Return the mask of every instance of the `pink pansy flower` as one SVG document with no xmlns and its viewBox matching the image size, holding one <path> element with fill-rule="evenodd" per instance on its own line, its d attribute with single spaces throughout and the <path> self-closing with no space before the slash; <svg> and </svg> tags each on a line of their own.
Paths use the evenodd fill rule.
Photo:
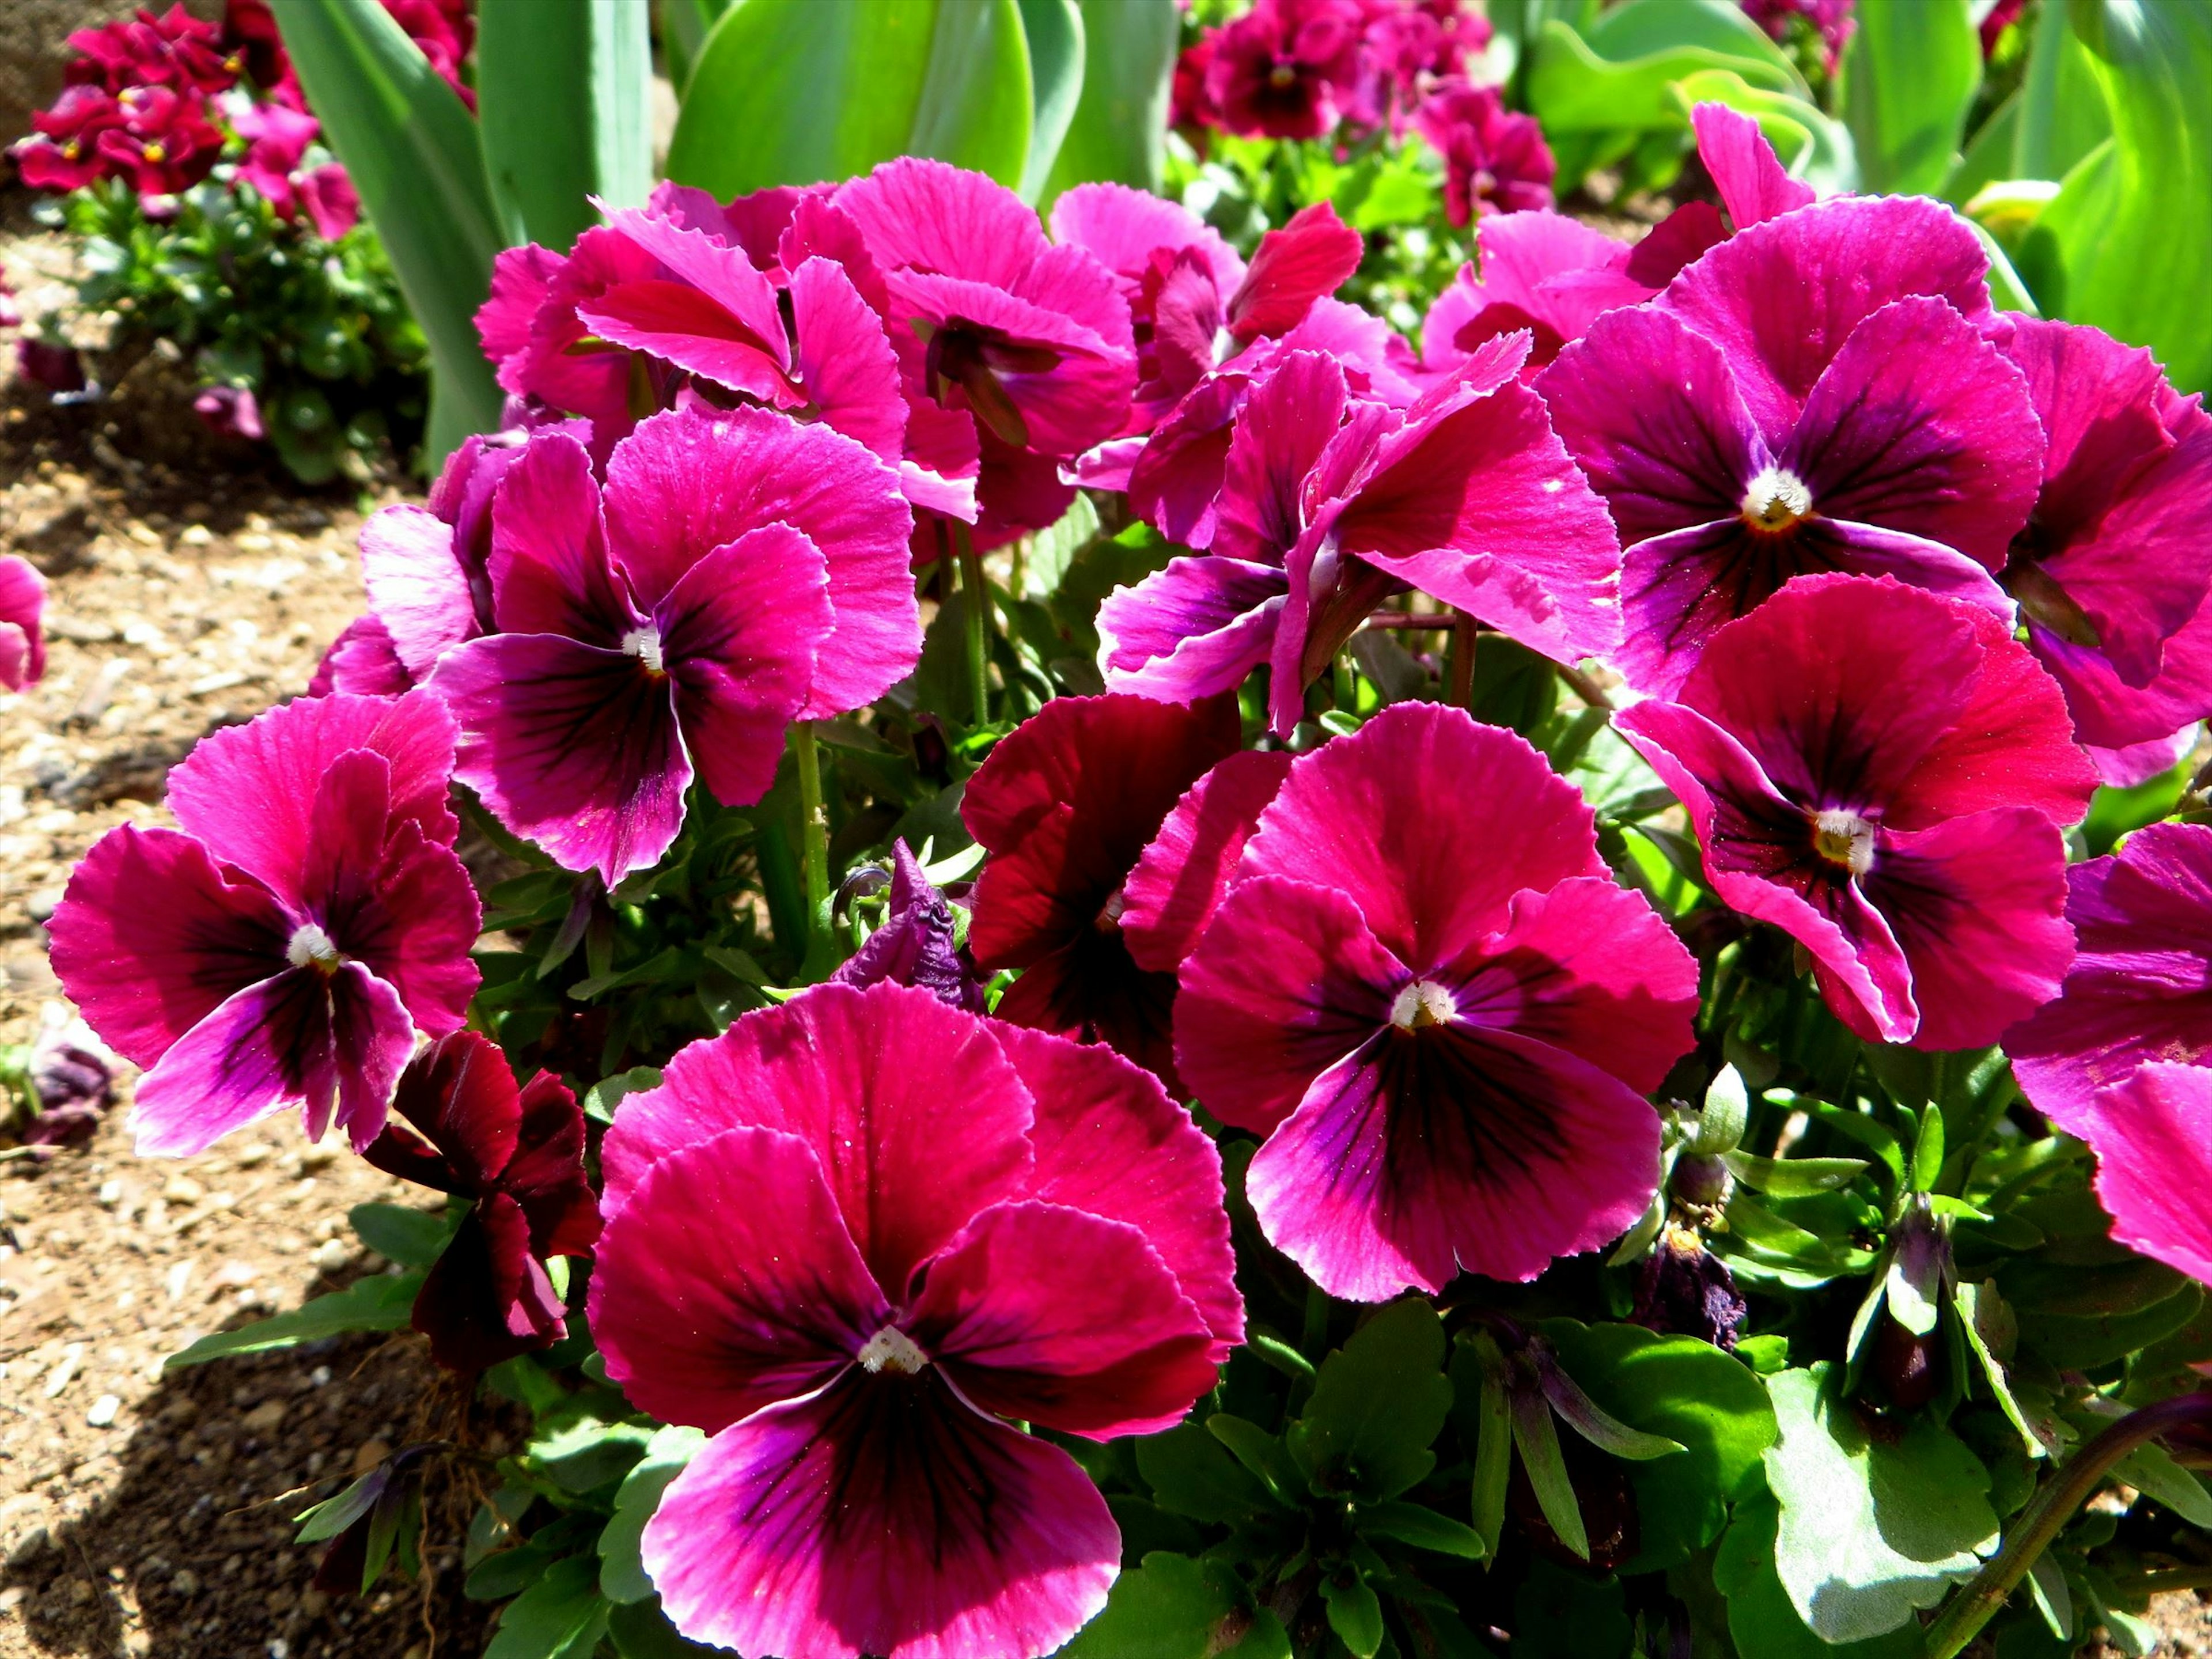
<svg viewBox="0 0 2212 1659">
<path fill-rule="evenodd" d="M 51 108 L 32 115 L 33 133 L 18 142 L 9 151 L 24 184 L 32 189 L 64 194 L 83 188 L 106 176 L 108 167 L 99 143 L 104 132 L 123 126 L 124 112 L 112 94 L 97 85 L 67 86 Z"/>
<path fill-rule="evenodd" d="M 2068 871 L 2066 915 L 2078 938 L 2078 951 L 2057 996 L 2005 1036 L 2022 1091 L 2037 1109 L 2068 1131 L 2084 1134 L 2100 1099 L 2148 1061 L 2212 1064 L 2212 827 L 2160 823 L 2130 835 L 2118 854 L 2075 865 Z"/>
<path fill-rule="evenodd" d="M 1167 816 L 1123 884 L 1122 934 L 1128 953 L 1141 969 L 1170 975 L 1178 971 L 1206 928 L 1265 809 L 1279 792 L 1294 758 L 1289 751 L 1242 750 L 1224 758 L 1188 790 Z"/>
<path fill-rule="evenodd" d="M 1410 1285 L 1436 1292 L 1462 1270 L 1504 1279 L 1532 1279 L 1555 1257 L 1595 1248 L 1624 1231 L 1648 1203 L 1656 1182 L 1660 1120 L 1644 1097 L 1693 1042 L 1696 963 L 1644 901 L 1617 886 L 1597 853 L 1592 811 L 1523 740 L 1445 706 L 1402 703 L 1297 759 L 1241 854 L 1226 893 L 1182 969 L 1176 1041 L 1182 1073 L 1215 1115 L 1267 1138 L 1250 1165 L 1247 1188 L 1264 1232 L 1327 1291 L 1354 1300 L 1384 1301 Z"/>
<path fill-rule="evenodd" d="M 2148 351 L 2129 347 L 2092 328 L 2006 315 L 1990 331 L 2025 375 L 2048 441 L 2039 493 L 2027 526 L 2014 540 L 2002 580 L 2020 605 L 2032 648 L 2065 690 L 2078 731 L 2110 782 L 2135 783 L 2173 764 L 2173 747 L 2158 743 L 2212 710 L 2212 421 L 2196 400 L 2174 394 Z"/>
<path fill-rule="evenodd" d="M 503 391 L 538 408 L 580 416 L 590 422 L 592 453 L 600 464 L 643 415 L 660 406 L 667 374 L 650 359 L 596 339 L 578 310 L 613 287 L 654 279 L 660 268 L 654 257 L 611 228 L 601 226 L 583 231 L 565 257 L 533 244 L 502 251 L 495 260 L 489 296 L 474 319 L 486 355 L 496 366 L 495 380 Z"/>
<path fill-rule="evenodd" d="M 432 682 L 462 726 L 456 772 L 515 833 L 535 838 L 572 869 L 597 869 L 609 885 L 659 859 L 682 827 L 684 792 L 695 775 L 726 805 L 757 801 L 772 783 L 789 722 L 859 708 L 910 671 L 920 654 L 921 627 L 905 565 L 911 518 L 890 467 L 840 434 L 750 408 L 719 414 L 695 407 L 651 416 L 614 451 L 602 489 L 584 446 L 562 432 L 536 434 L 497 488 L 489 571 L 495 631 L 439 656 Z"/>
<path fill-rule="evenodd" d="M 446 803 L 454 747 L 454 725 L 433 696 L 418 691 L 392 701 L 340 696 L 296 702 L 205 739 L 170 775 L 169 803 L 182 831 L 122 826 L 101 838 L 78 867 L 52 921 L 53 964 L 72 998 L 106 1042 L 146 1071 L 131 1115 L 140 1154 L 189 1155 L 288 1103 L 301 1103 L 312 1139 L 338 1122 L 359 1150 L 380 1133 L 394 1081 L 413 1048 L 416 1027 L 436 1035 L 459 1029 L 479 977 L 468 953 L 478 933 L 479 902 L 451 845 L 458 826 Z"/>
<path fill-rule="evenodd" d="M 320 124 L 312 116 L 275 103 L 256 104 L 244 100 L 230 118 L 234 131 L 249 143 L 246 154 L 238 165 L 237 181 L 254 188 L 283 217 L 292 217 L 296 202 L 295 177 L 307 149 L 319 134 Z"/>
<path fill-rule="evenodd" d="M 343 166 L 332 161 L 308 171 L 297 180 L 299 200 L 318 236 L 325 240 L 338 240 L 360 222 L 362 208 L 358 193 Z"/>
<path fill-rule="evenodd" d="M 1030 1659 L 1054 1651 L 1103 1605 L 1121 1547 L 1107 1504 L 1073 1458 L 1005 1419 L 1097 1439 L 1171 1425 L 1206 1389 L 1243 1331 L 1215 1149 L 1148 1074 L 1106 1051 L 984 1020 L 913 988 L 824 986 L 677 1054 L 659 1089 L 628 1097 L 604 1147 L 605 1216 L 589 1314 L 610 1376 L 641 1408 L 713 1437 L 668 1488 L 642 1537 L 644 1564 L 673 1623 L 690 1638 L 784 1659 L 965 1659 L 981 1653 Z"/>
<path fill-rule="evenodd" d="M 18 693 L 38 683 L 44 674 L 46 653 L 42 626 L 46 583 L 35 567 L 19 556 L 0 556 L 0 690 Z"/>
<path fill-rule="evenodd" d="M 1206 88 L 1219 125 L 1234 134 L 1297 139 L 1318 138 L 1334 129 L 1359 82 L 1363 18 L 1355 0 L 1259 0 L 1251 10 L 1214 33 Z"/>
<path fill-rule="evenodd" d="M 1626 276 L 1632 248 L 1565 216 L 1545 211 L 1491 214 L 1481 218 L 1475 233 L 1480 266 L 1465 265 L 1425 317 L 1421 337 L 1423 366 L 1433 374 L 1455 371 L 1486 343 L 1516 331 L 1528 330 L 1532 342 L 1521 376 L 1530 380 L 1606 311 L 1648 300 L 1655 289 Z"/>
<path fill-rule="evenodd" d="M 2212 1070 L 2189 1064 L 2149 1063 L 2126 1075 L 2066 1127 L 2087 1141 L 2097 1157 L 2096 1194 L 2112 1219 L 2112 1240 L 2208 1284 L 2212 1281 Z"/>
<path fill-rule="evenodd" d="M 1832 570 L 1890 576 L 1977 603 L 2009 620 L 2013 606 L 1994 579 L 2033 503 L 2044 442 L 2023 376 L 1977 330 L 1989 318 L 1984 256 L 1971 229 L 1940 204 L 1919 198 L 1843 198 L 1790 212 L 1741 231 L 1692 263 L 1651 305 L 1607 312 L 1537 380 L 1561 437 L 1610 509 L 1626 549 L 1621 597 L 1628 632 L 1617 664 L 1636 686 L 1664 696 L 1680 687 L 1717 628 L 1756 606 L 1794 574 Z"/>
<path fill-rule="evenodd" d="M 1498 89 L 1453 77 L 1437 85 L 1420 104 L 1413 118 L 1416 128 L 1444 160 L 1446 213 L 1450 224 L 1462 227 L 1480 214 L 1549 210 L 1556 162 L 1534 116 L 1506 109 Z"/>
<path fill-rule="evenodd" d="M 2075 952 L 2066 920 L 2063 826 L 2082 817 L 2096 779 L 2072 736 L 2059 690 L 1990 612 L 1885 578 L 1800 577 L 1750 615 L 1719 630 L 1674 702 L 1649 702 L 1620 712 L 1614 723 L 1686 805 L 1715 891 L 1739 913 L 1778 926 L 1805 946 L 1828 1006 L 1862 1037 L 1937 1050 L 1984 1046 L 2055 994 Z"/>
<path fill-rule="evenodd" d="M 1462 608 L 1556 659 L 1573 661 L 1609 651 L 1619 640 L 1618 547 L 1604 514 L 1551 431 L 1540 398 L 1516 379 L 1523 341 L 1501 339 L 1403 414 L 1352 398 L 1343 370 L 1330 358 L 1290 351 L 1256 393 L 1231 444 L 1211 553 L 1178 558 L 1135 587 L 1116 591 L 1101 609 L 1102 658 L 1109 687 L 1182 702 L 1233 688 L 1261 660 L 1272 663 L 1272 724 L 1286 735 L 1304 715 L 1303 694 L 1382 597 L 1411 586 Z"/>
<path fill-rule="evenodd" d="M 1721 104 L 1707 102 L 1694 106 L 1691 117 L 1699 160 L 1720 197 L 1720 208 L 1705 201 L 1688 201 L 1675 210 L 1635 246 L 1626 269 L 1628 276 L 1655 289 L 1665 287 L 1691 262 L 1735 233 L 1814 202 L 1817 194 L 1810 185 L 1790 177 L 1755 119 Z"/>
</svg>

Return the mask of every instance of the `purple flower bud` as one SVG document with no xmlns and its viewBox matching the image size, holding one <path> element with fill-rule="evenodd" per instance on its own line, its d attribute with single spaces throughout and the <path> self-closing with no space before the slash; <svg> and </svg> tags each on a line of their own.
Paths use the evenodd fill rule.
<svg viewBox="0 0 2212 1659">
<path fill-rule="evenodd" d="M 1725 1262 L 1708 1251 L 1697 1234 L 1670 1224 L 1644 1265 L 1631 1317 L 1636 1322 L 1658 1332 L 1691 1335 L 1731 1352 L 1749 1309 Z"/>
</svg>

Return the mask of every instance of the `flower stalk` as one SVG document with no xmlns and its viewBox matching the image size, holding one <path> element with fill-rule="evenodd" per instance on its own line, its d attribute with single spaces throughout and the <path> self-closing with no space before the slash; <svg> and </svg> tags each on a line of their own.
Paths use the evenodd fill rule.
<svg viewBox="0 0 2212 1659">
<path fill-rule="evenodd" d="M 827 961 L 830 939 L 830 886 L 829 864 L 829 823 L 823 787 L 815 721 L 798 721 L 792 726 L 792 744 L 798 776 L 802 826 L 802 878 L 808 925 L 805 964 L 808 981 L 825 975 L 833 964 Z"/>
<path fill-rule="evenodd" d="M 2053 1480 L 2036 1493 L 2000 1550 L 1951 1601 L 1928 1632 L 1925 1651 L 1930 1659 L 1954 1659 L 1984 1628 L 2064 1525 L 2103 1483 L 2112 1465 L 2147 1442 L 2185 1424 L 2212 1424 L 2212 1389 L 2202 1389 L 2138 1410 L 2117 1421 L 2081 1448 Z"/>
<path fill-rule="evenodd" d="M 959 564 L 959 586 L 964 627 L 965 659 L 975 725 L 988 725 L 989 716 L 988 668 L 990 601 L 980 554 L 975 550 L 969 526 L 957 519 L 951 523 Z"/>
</svg>

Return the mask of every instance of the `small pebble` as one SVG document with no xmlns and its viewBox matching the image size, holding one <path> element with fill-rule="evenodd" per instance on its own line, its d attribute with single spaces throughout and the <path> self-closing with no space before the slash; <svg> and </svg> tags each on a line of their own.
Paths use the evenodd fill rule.
<svg viewBox="0 0 2212 1659">
<path fill-rule="evenodd" d="M 170 1578 L 170 1588 L 180 1596 L 188 1598 L 197 1595 L 200 1588 L 200 1581 L 197 1574 L 187 1567 L 179 1569 Z"/>
<path fill-rule="evenodd" d="M 48 1376 L 44 1388 L 45 1396 L 49 1399 L 58 1397 L 69 1385 L 73 1379 L 82 1358 L 83 1346 L 81 1342 L 66 1345 L 62 1358 Z"/>
<path fill-rule="evenodd" d="M 285 1403 L 280 1401 L 272 1400 L 264 1402 L 246 1413 L 240 1420 L 240 1426 L 251 1433 L 265 1434 L 273 1431 L 281 1425 L 286 1412 Z"/>
<path fill-rule="evenodd" d="M 98 1189 L 97 1201 L 102 1207 L 112 1209 L 122 1200 L 124 1188 L 120 1179 L 111 1179 L 103 1182 Z"/>
<path fill-rule="evenodd" d="M 87 1413 L 87 1420 L 89 1425 L 97 1428 L 109 1428 L 116 1420 L 122 1405 L 119 1397 L 111 1393 L 99 1397 Z"/>
<path fill-rule="evenodd" d="M 317 1269 L 327 1273 L 335 1272 L 343 1267 L 350 1259 L 352 1253 L 343 1242 L 333 1237 L 320 1243 L 313 1254 L 312 1259 Z"/>
<path fill-rule="evenodd" d="M 164 1200 L 173 1204 L 195 1204 L 206 1195 L 204 1187 L 191 1176 L 179 1174 L 170 1178 L 163 1190 Z"/>
</svg>

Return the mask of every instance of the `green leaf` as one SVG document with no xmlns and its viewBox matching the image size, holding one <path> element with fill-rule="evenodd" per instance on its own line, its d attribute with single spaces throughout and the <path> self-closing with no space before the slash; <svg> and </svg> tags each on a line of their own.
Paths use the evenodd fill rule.
<svg viewBox="0 0 2212 1659">
<path fill-rule="evenodd" d="M 1981 1284 L 1961 1282 L 1954 1289 L 1954 1308 L 1962 1332 L 1995 1401 L 2021 1437 L 2029 1457 L 2042 1458 L 2046 1449 L 2033 1431 L 2011 1389 L 2009 1376 L 1998 1353 L 2008 1346 L 2006 1338 L 2016 1335 L 2016 1323 L 1994 1282 Z"/>
<path fill-rule="evenodd" d="M 1231 1413 L 1218 1412 L 1205 1419 L 1204 1430 L 1224 1445 L 1241 1465 L 1256 1477 L 1271 1496 L 1290 1503 L 1299 1491 L 1298 1471 L 1289 1456 L 1280 1436 L 1270 1434 L 1257 1425 Z"/>
<path fill-rule="evenodd" d="M 1759 1659 L 1922 1659 L 1921 1629 L 1915 1623 L 1871 1638 L 1831 1644 L 1806 1626 L 1777 1573 L 1775 1551 L 1779 1511 L 1773 1496 L 1759 1490 L 1738 1506 L 1714 1559 L 1713 1583 L 1727 1597 L 1727 1621 L 1737 1653 Z"/>
<path fill-rule="evenodd" d="M 1549 1404 L 1540 1395 L 1516 1389 L 1508 1395 L 1513 1442 L 1542 1515 L 1562 1545 L 1583 1559 L 1589 1559 L 1587 1532 L 1560 1446 Z"/>
<path fill-rule="evenodd" d="M 640 1550 L 643 1528 L 657 1508 L 665 1490 L 705 1442 L 706 1436 L 695 1427 L 665 1425 L 652 1435 L 639 1462 L 633 1466 L 616 1494 L 614 1512 L 599 1536 L 598 1550 L 601 1559 L 599 1589 L 610 1601 L 626 1605 L 647 1601 L 655 1592 L 643 1569 Z"/>
<path fill-rule="evenodd" d="M 1353 1525 L 1363 1534 L 1380 1535 L 1423 1549 L 1475 1560 L 1486 1559 L 1489 1552 L 1481 1534 L 1472 1528 L 1425 1506 L 1401 1501 L 1391 1501 L 1358 1510 Z"/>
<path fill-rule="evenodd" d="M 1356 1659 L 1372 1659 L 1382 1646 L 1384 1632 L 1380 1601 L 1374 1590 L 1356 1571 L 1348 1570 L 1344 1573 L 1324 1577 L 1320 1586 L 1331 1628 Z"/>
<path fill-rule="evenodd" d="M 607 1635 L 621 1659 L 721 1659 L 729 1650 L 690 1641 L 679 1633 L 662 1610 L 657 1596 L 636 1603 L 615 1605 L 609 1609 Z"/>
<path fill-rule="evenodd" d="M 1697 1156 L 1721 1156 L 1735 1152 L 1748 1123 L 1748 1093 L 1741 1075 L 1733 1065 L 1723 1065 L 1707 1088 L 1695 1131 L 1684 1151 Z"/>
<path fill-rule="evenodd" d="M 1587 1442 L 1615 1456 L 1631 1462 L 1651 1462 L 1682 1453 L 1686 1446 L 1674 1439 L 1634 1429 L 1597 1406 L 1555 1360 L 1540 1353 L 1536 1359 L 1542 1392 L 1556 1414 Z"/>
<path fill-rule="evenodd" d="M 2100 857 L 2112 851 L 2122 837 L 2146 825 L 2164 818 L 2177 810 L 2193 769 L 2194 762 L 2187 757 L 2173 769 L 2131 787 L 2101 787 L 2096 791 L 2081 830 L 2091 857 Z"/>
<path fill-rule="evenodd" d="M 368 1249 L 407 1267 L 428 1268 L 440 1258 L 459 1227 L 460 1215 L 446 1210 L 433 1212 L 393 1204 L 374 1202 L 352 1206 L 348 1218 L 356 1234 Z"/>
<path fill-rule="evenodd" d="M 1062 1650 L 1058 1659 L 1210 1659 L 1233 1652 L 1254 1659 L 1288 1659 L 1289 1645 L 1280 1623 L 1271 1612 L 1253 1609 L 1229 1566 L 1217 1560 L 1198 1560 L 1166 1552 L 1152 1552 L 1135 1571 L 1125 1571 L 1115 1582 L 1105 1608 Z"/>
<path fill-rule="evenodd" d="M 1194 1519 L 1232 1524 L 1269 1509 L 1273 1501 L 1260 1479 L 1237 1460 L 1222 1441 L 1199 1423 L 1187 1421 L 1164 1433 L 1139 1438 L 1134 1447 L 1138 1468 L 1161 1509 Z"/>
<path fill-rule="evenodd" d="M 598 1592 L 596 1561 L 587 1554 L 557 1560 L 502 1610 L 497 1632 L 484 1651 L 483 1659 L 588 1659 L 606 1630 L 611 1607 Z"/>
<path fill-rule="evenodd" d="M 1435 1310 L 1426 1300 L 1413 1297 L 1382 1309 L 1325 1360 L 1304 1413 L 1285 1437 L 1291 1453 L 1318 1492 L 1341 1492 L 1370 1502 L 1395 1497 L 1426 1476 L 1436 1462 L 1430 1449 L 1450 1411 L 1453 1389 L 1442 1372 L 1446 1341 Z"/>
<path fill-rule="evenodd" d="M 1075 184 L 1097 181 L 1120 182 L 1158 193 L 1162 190 L 1170 86 L 1180 38 L 1176 0 L 1079 0 L 1085 36 L 1082 90 L 1071 123 L 1060 145 L 1042 198 L 1046 202 Z"/>
<path fill-rule="evenodd" d="M 2133 0 L 2073 0 L 2068 10 L 2074 30 L 2094 56 L 2090 68 L 2105 94 L 2113 123 L 2110 149 L 2092 152 L 2064 176 L 2060 191 L 2024 240 L 2016 262 L 2045 314 L 2094 325 L 2154 352 L 2177 387 L 2186 392 L 2212 386 L 2212 334 L 2203 328 L 2203 295 L 2212 277 L 2212 194 L 2203 183 L 2212 172 L 2212 0 L 2166 0 L 2148 7 Z"/>
<path fill-rule="evenodd" d="M 1870 1166 L 1865 1160 L 1844 1158 L 1811 1158 L 1778 1160 L 1733 1152 L 1723 1160 L 1738 1181 L 1747 1186 L 1776 1198 L 1801 1197 L 1844 1187 Z"/>
<path fill-rule="evenodd" d="M 1629 1659 L 1634 1632 L 1620 1579 L 1610 1574 L 1597 1576 L 1540 1558 L 1532 1559 L 1513 1597 L 1514 1638 L 1509 1651 L 1512 1659 Z"/>
<path fill-rule="evenodd" d="M 1506 1369 L 1493 1338 L 1480 1329 L 1462 1335 L 1454 1356 L 1452 1375 L 1457 1392 L 1474 1395 L 1473 1422 L 1462 1419 L 1462 1440 L 1473 1442 L 1475 1449 L 1472 1491 L 1472 1522 L 1493 1559 L 1500 1547 L 1510 1480 L 1512 1443 L 1511 1415 Z"/>
<path fill-rule="evenodd" d="M 2191 1526 L 2200 1528 L 2212 1528 L 2212 1496 L 2197 1475 L 2179 1465 L 2169 1454 L 2153 1443 L 2139 1447 L 2113 1466 L 2112 1477 L 2136 1488 L 2170 1510 Z"/>
<path fill-rule="evenodd" d="M 1758 1377 L 1735 1358 L 1692 1337 L 1657 1334 L 1626 1324 L 1581 1325 L 1559 1319 L 1541 1327 L 1565 1365 L 1597 1404 L 1638 1429 L 1680 1443 L 1687 1455 L 1630 1468 L 1640 1525 L 1640 1551 L 1622 1570 L 1641 1573 L 1679 1565 L 1720 1536 L 1730 1508 L 1760 1484 L 1763 1454 L 1778 1433 L 1772 1407 Z"/>
<path fill-rule="evenodd" d="M 656 1432 L 652 1425 L 604 1414 L 627 1409 L 618 1395 L 589 1391 L 568 1399 L 541 1420 L 538 1428 L 524 1447 L 523 1454 L 535 1471 L 570 1492 L 591 1492 L 625 1475 L 645 1454 Z"/>
<path fill-rule="evenodd" d="M 1873 193 L 1932 193 L 1948 175 L 1962 141 L 1966 118 L 1981 81 L 1982 56 L 1978 32 L 1967 0 L 1859 0 L 1853 13 L 1855 25 L 1840 70 L 1839 108 L 1853 137 L 1863 189 Z"/>
<path fill-rule="evenodd" d="M 1911 1623 L 1917 1612 L 1941 1601 L 1954 1583 L 1971 1576 L 1997 1541 L 1998 1521 L 1988 1500 L 1989 1473 L 1963 1443 L 1929 1419 L 1917 1419 L 1892 1443 L 1871 1438 L 1849 1405 L 1834 1401 L 1824 1386 L 1830 1368 L 1822 1365 L 1766 1379 L 1780 1434 L 1764 1458 L 1769 1487 L 1782 1508 L 1774 1551 L 1777 1572 L 1799 1617 L 1822 1640 L 1840 1644 L 1881 1636 Z"/>
<path fill-rule="evenodd" d="M 465 435 L 496 427 L 503 399 L 475 332 L 473 315 L 488 296 L 492 259 L 503 243 L 474 118 L 378 0 L 271 0 L 283 41 L 328 144 L 345 166 L 431 351 L 434 384 L 428 441 L 432 468 Z"/>
<path fill-rule="evenodd" d="M 2062 1370 L 2089 1370 L 2112 1364 L 2178 1331 L 2195 1318 L 2205 1302 L 2202 1287 L 2187 1282 L 2166 1297 L 2127 1304 L 2111 1311 L 2075 1314 L 2052 1311 L 2030 1291 L 2015 1290 L 2011 1274 L 2000 1272 L 1999 1285 L 2019 1313 L 2021 1346 Z M 2087 1267 L 2072 1270 L 2081 1279 L 2116 1278 L 2112 1269 Z"/>
<path fill-rule="evenodd" d="M 1025 202 L 1037 202 L 1055 163 L 1061 143 L 1074 117 L 1083 87 L 1085 53 L 1085 20 L 1074 0 L 1018 0 L 1030 71 L 1032 112 L 1030 137 L 1019 191 Z"/>
<path fill-rule="evenodd" d="M 204 1337 L 165 1361 L 165 1369 L 182 1368 L 218 1358 L 286 1349 L 327 1337 L 358 1332 L 389 1332 L 407 1327 L 423 1276 L 420 1273 L 400 1275 L 374 1275 L 360 1280 L 347 1289 L 312 1299 L 298 1309 L 235 1329 Z"/>
<path fill-rule="evenodd" d="M 2065 4 L 2041 6 L 2021 94 L 2021 106 L 2009 165 L 1992 177 L 2058 181 L 2112 135 L 2112 119 L 2092 54 L 2074 31 Z"/>
<path fill-rule="evenodd" d="M 321 1542 L 334 1538 L 368 1513 L 389 1482 L 390 1472 L 381 1463 L 358 1478 L 337 1494 L 294 1517 L 301 1526 L 294 1541 L 298 1544 Z"/>
<path fill-rule="evenodd" d="M 581 1105 L 587 1116 L 611 1125 L 620 1101 L 629 1094 L 659 1087 L 663 1075 L 657 1067 L 640 1066 L 605 1078 L 586 1092 Z"/>
<path fill-rule="evenodd" d="M 596 195 L 615 207 L 642 207 L 652 187 L 651 47 L 647 8 L 631 0 L 553 0 L 535 5 L 495 4 L 481 8 L 477 50 L 478 116 L 491 189 L 507 240 L 564 250 L 599 218 L 587 198 Z"/>
<path fill-rule="evenodd" d="M 821 6 L 817 0 L 738 0 L 714 27 L 690 81 L 668 155 L 669 176 L 726 198 L 769 186 L 843 179 L 902 154 L 930 156 L 988 174 L 1011 188 L 1022 184 L 1034 119 L 1030 61 L 1018 0 L 878 0 L 869 5 Z"/>
</svg>

